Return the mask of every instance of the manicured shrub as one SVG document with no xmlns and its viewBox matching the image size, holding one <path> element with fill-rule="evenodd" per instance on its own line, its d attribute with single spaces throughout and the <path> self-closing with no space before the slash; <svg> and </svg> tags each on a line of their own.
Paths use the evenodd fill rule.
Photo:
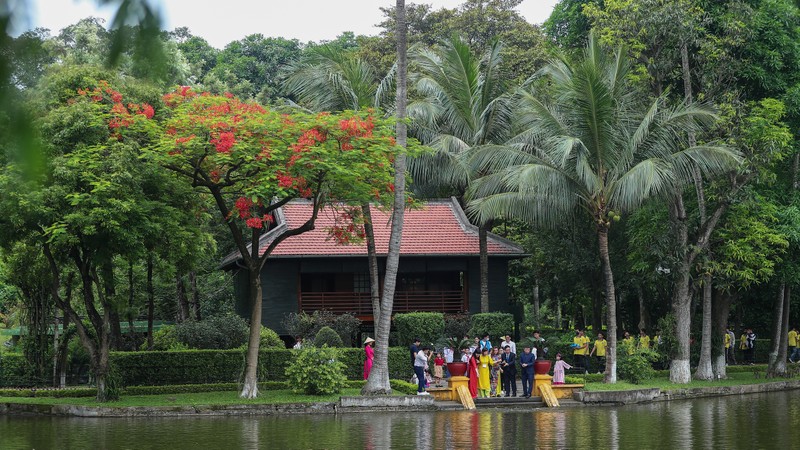
<svg viewBox="0 0 800 450">
<path fill-rule="evenodd" d="M 468 313 L 460 313 L 458 314 L 445 314 L 444 317 L 445 325 L 444 332 L 444 336 L 449 338 L 450 337 L 462 338 L 466 335 L 468 335 L 471 327 L 470 321 L 470 317 Z"/>
<path fill-rule="evenodd" d="M 349 313 L 337 315 L 330 327 L 341 337 L 344 346 L 351 347 L 355 344 L 359 345 L 361 344 L 356 342 L 362 321 L 354 315 Z"/>
<path fill-rule="evenodd" d="M 480 313 L 471 315 L 471 322 L 470 335 L 474 337 L 489 334 L 493 343 L 499 344 L 501 336 L 514 333 L 514 316 L 509 313 L 494 312 L 496 313 Z"/>
<path fill-rule="evenodd" d="M 326 327 L 321 328 L 314 338 L 313 345 L 316 347 L 322 347 L 324 346 L 336 348 L 343 347 L 343 343 L 341 337 L 331 328 L 326 326 Z"/>
<path fill-rule="evenodd" d="M 239 347 L 246 343 L 249 328 L 245 320 L 238 315 L 229 314 L 220 316 L 212 317 L 202 321 L 187 321 L 175 326 L 175 333 L 178 341 L 193 349 L 230 349 Z"/>
<path fill-rule="evenodd" d="M 178 341 L 178 339 L 174 325 L 166 325 L 153 332 L 153 346 L 152 350 L 157 351 L 170 351 L 187 350 L 188 346 Z M 146 341 L 140 346 L 140 350 L 144 351 L 148 350 Z"/>
<path fill-rule="evenodd" d="M 119 352 L 112 352 L 110 356 L 111 363 L 116 367 L 120 376 L 124 394 L 131 386 L 193 385 L 197 384 L 238 383 L 242 379 L 245 358 L 243 348 L 232 350 L 207 350 Z M 281 382 L 285 380 L 285 369 L 298 352 L 290 349 L 269 348 L 261 350 L 259 356 L 258 379 Z M 37 381 L 30 378 L 23 355 L 3 354 L 0 363 L 0 387 L 28 387 L 37 385 Z M 395 347 L 389 349 L 389 378 L 409 380 L 413 372 L 407 347 Z M 344 348 L 339 350 L 338 360 L 345 364 L 344 372 L 349 380 L 361 380 L 363 374 L 364 350 L 360 348 Z"/>
<path fill-rule="evenodd" d="M 419 338 L 424 345 L 428 345 L 435 342 L 444 335 L 445 322 L 443 313 L 431 312 L 413 312 L 404 314 L 396 314 L 394 317 L 394 324 L 397 331 L 400 344 L 407 346 L 411 344 L 414 338 Z"/>
<path fill-rule="evenodd" d="M 299 336 L 305 339 L 313 339 L 323 327 L 328 327 L 334 330 L 340 337 L 345 346 L 352 346 L 354 343 L 361 325 L 361 320 L 351 313 L 335 314 L 326 310 L 319 310 L 310 315 L 304 312 L 296 313 L 289 313 L 285 315 L 282 324 L 286 331 L 293 336 Z"/>
<path fill-rule="evenodd" d="M 651 351 L 641 350 L 632 355 L 622 354 L 618 354 L 618 375 L 620 379 L 628 381 L 634 384 L 640 384 L 655 377 L 656 373 L 652 366 L 652 362 L 657 359 L 658 355 Z"/>
<path fill-rule="evenodd" d="M 314 317 L 304 312 L 298 313 L 289 313 L 285 314 L 281 324 L 286 331 L 293 337 L 299 336 L 307 340 L 312 339 L 315 334 L 311 333 L 314 327 Z"/>
<path fill-rule="evenodd" d="M 0 387 L 26 387 L 38 385 L 42 381 L 35 378 L 27 360 L 22 354 L 13 354 L 5 353 L 0 356 Z"/>
<path fill-rule="evenodd" d="M 403 380 L 391 379 L 390 382 L 390 386 L 392 389 L 394 391 L 408 395 L 416 395 L 418 387 L 418 385 Z"/>
<path fill-rule="evenodd" d="M 347 381 L 344 372 L 345 366 L 342 362 L 337 360 L 338 354 L 336 348 L 323 347 L 321 348 L 306 348 L 298 351 L 296 357 L 291 361 L 286 369 L 286 376 L 293 392 L 314 395 L 327 395 L 339 393 Z"/>
<path fill-rule="evenodd" d="M 280 348 L 282 349 L 286 347 L 283 341 L 274 330 L 262 326 L 260 333 L 260 349 L 275 348 Z"/>
</svg>

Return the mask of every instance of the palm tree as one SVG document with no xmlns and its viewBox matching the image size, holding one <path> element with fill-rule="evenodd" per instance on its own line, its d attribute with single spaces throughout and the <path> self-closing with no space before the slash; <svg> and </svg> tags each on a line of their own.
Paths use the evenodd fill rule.
<svg viewBox="0 0 800 450">
<path fill-rule="evenodd" d="M 433 148 L 436 152 L 411 159 L 409 169 L 415 181 L 424 191 L 456 195 L 465 201 L 466 188 L 477 175 L 468 164 L 468 155 L 476 151 L 504 145 L 511 135 L 511 112 L 510 91 L 499 70 L 501 45 L 495 41 L 480 60 L 463 40 L 454 37 L 443 42 L 434 49 L 422 49 L 413 55 L 414 73 L 413 85 L 423 98 L 409 105 L 409 114 L 412 118 L 413 133 L 425 144 Z M 479 227 L 480 248 L 481 312 L 488 312 L 488 272 L 487 237 L 488 223 L 481 223 Z"/>
<path fill-rule="evenodd" d="M 527 90 L 520 90 L 518 117 L 524 128 L 516 147 L 478 153 L 472 157 L 472 164 L 491 173 L 473 183 L 470 194 L 476 197 L 469 205 L 468 211 L 481 222 L 500 217 L 521 219 L 535 225 L 556 227 L 580 212 L 595 224 L 604 275 L 607 312 L 608 344 L 605 383 L 616 383 L 616 357 L 617 339 L 615 286 L 609 255 L 608 235 L 610 226 L 623 213 L 632 211 L 649 198 L 665 199 L 679 186 L 692 182 L 692 171 L 695 166 L 707 174 L 718 173 L 739 163 L 739 153 L 726 147 L 709 145 L 691 146 L 686 145 L 687 132 L 699 132 L 715 120 L 714 112 L 702 105 L 669 107 L 664 96 L 656 98 L 648 105 L 639 101 L 634 89 L 626 82 L 630 66 L 621 48 L 612 55 L 605 53 L 591 35 L 583 59 L 573 64 L 560 60 L 552 62 L 538 74 L 549 80 L 550 100 L 542 100 Z"/>
<path fill-rule="evenodd" d="M 378 106 L 385 101 L 390 92 L 393 79 L 393 71 L 381 81 L 374 67 L 364 60 L 356 56 L 354 52 L 329 44 L 310 47 L 299 61 L 289 66 L 289 74 L 284 85 L 284 90 L 299 99 L 304 107 L 316 112 L 329 111 L 358 110 L 363 108 Z"/>
<path fill-rule="evenodd" d="M 397 0 L 398 63 L 385 78 L 380 80 L 374 67 L 351 52 L 332 45 L 323 45 L 309 48 L 301 61 L 292 66 L 285 85 L 285 90 L 296 97 L 303 106 L 314 111 L 329 111 L 356 110 L 368 107 L 379 107 L 384 103 L 394 103 L 398 120 L 397 133 L 397 145 L 405 148 L 406 140 L 405 109 L 406 101 L 406 43 L 405 4 L 403 0 Z M 369 379 L 362 391 L 363 395 L 375 395 L 390 394 L 388 362 L 388 342 L 397 272 L 399 265 L 399 254 L 405 204 L 405 154 L 402 149 L 395 158 L 395 194 L 391 231 L 382 296 L 379 287 L 377 257 L 369 203 L 360 204 L 365 220 L 365 230 L 368 252 L 371 294 L 376 333 L 375 363 Z M 395 71 L 398 77 L 396 99 L 389 98 L 389 93 L 395 85 Z"/>
</svg>

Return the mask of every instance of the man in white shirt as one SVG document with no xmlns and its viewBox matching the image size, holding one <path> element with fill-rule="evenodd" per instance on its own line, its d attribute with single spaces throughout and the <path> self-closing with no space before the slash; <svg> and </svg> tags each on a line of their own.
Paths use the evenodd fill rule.
<svg viewBox="0 0 800 450">
<path fill-rule="evenodd" d="M 516 354 L 516 347 L 515 343 L 511 340 L 511 336 L 506 334 L 505 339 L 505 340 L 501 342 L 500 346 L 504 349 L 506 347 L 511 347 L 511 352 L 515 354 Z"/>
<path fill-rule="evenodd" d="M 452 363 L 454 356 L 454 350 L 448 347 L 445 347 L 443 351 L 444 358 L 446 363 Z"/>
</svg>

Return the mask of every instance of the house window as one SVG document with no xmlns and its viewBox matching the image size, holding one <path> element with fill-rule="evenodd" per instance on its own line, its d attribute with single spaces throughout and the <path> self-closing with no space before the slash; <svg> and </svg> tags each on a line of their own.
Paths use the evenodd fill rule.
<svg viewBox="0 0 800 450">
<path fill-rule="evenodd" d="M 368 273 L 355 273 L 353 280 L 353 291 L 360 293 L 370 293 L 370 278 Z"/>
<path fill-rule="evenodd" d="M 424 274 L 405 274 L 407 275 L 398 276 L 398 291 L 426 291 L 426 279 Z"/>
</svg>

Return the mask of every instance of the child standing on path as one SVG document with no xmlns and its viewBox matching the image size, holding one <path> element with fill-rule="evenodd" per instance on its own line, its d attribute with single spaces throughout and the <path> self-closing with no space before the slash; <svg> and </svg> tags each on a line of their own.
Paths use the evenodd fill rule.
<svg viewBox="0 0 800 450">
<path fill-rule="evenodd" d="M 553 377 L 552 384 L 557 385 L 564 384 L 565 378 L 565 369 L 570 369 L 573 367 L 561 359 L 561 354 L 557 352 L 556 359 L 553 370 Z"/>
<path fill-rule="evenodd" d="M 434 360 L 434 379 L 436 383 L 439 383 L 443 377 L 443 370 L 445 362 L 444 358 L 442 357 L 441 353 L 436 353 L 436 356 Z"/>
</svg>

